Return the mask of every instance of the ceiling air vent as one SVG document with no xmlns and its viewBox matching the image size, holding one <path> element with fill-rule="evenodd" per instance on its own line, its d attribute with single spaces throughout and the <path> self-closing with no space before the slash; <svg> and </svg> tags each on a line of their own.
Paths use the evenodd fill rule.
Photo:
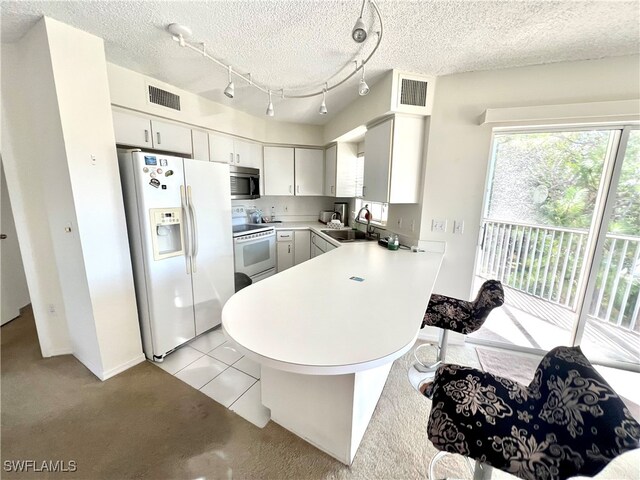
<svg viewBox="0 0 640 480">
<path fill-rule="evenodd" d="M 428 83 L 425 81 L 421 81 L 404 78 L 402 78 L 400 100 L 400 104 L 403 105 L 425 107 L 426 103 Z"/>
<path fill-rule="evenodd" d="M 435 77 L 430 76 L 411 74 L 393 70 L 392 98 L 391 106 L 393 112 L 421 115 L 430 115 L 432 110 L 435 81 Z"/>
<path fill-rule="evenodd" d="M 148 89 L 149 97 L 149 102 L 155 104 L 159 105 L 176 110 L 181 111 L 180 102 L 180 97 L 177 95 L 167 91 L 163 90 L 149 84 Z"/>
</svg>

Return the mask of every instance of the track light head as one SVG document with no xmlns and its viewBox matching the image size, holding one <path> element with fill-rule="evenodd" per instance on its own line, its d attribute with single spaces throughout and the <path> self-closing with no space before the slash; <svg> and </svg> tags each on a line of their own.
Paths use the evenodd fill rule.
<svg viewBox="0 0 640 480">
<path fill-rule="evenodd" d="M 224 94 L 229 98 L 234 98 L 234 82 L 232 81 L 230 81 L 224 91 Z"/>
<path fill-rule="evenodd" d="M 364 96 L 368 94 L 370 90 L 370 89 L 364 78 L 362 78 L 359 83 L 359 85 L 358 92 L 360 96 Z"/>
<path fill-rule="evenodd" d="M 352 30 L 352 36 L 353 40 L 357 43 L 361 43 L 365 41 L 367 37 L 366 27 L 363 21 L 362 17 L 359 17 L 356 22 Z"/>
<path fill-rule="evenodd" d="M 370 90 L 369 86 L 368 85 L 365 80 L 365 66 L 364 61 L 361 66 L 362 71 L 362 75 L 359 83 L 358 92 L 360 96 L 364 96 L 368 94 Z"/>
<path fill-rule="evenodd" d="M 324 88 L 322 93 L 323 97 L 322 98 L 322 102 L 319 109 L 319 114 L 322 115 L 326 115 L 328 112 L 326 105 L 326 100 L 327 84 L 325 84 L 325 88 Z"/>
<path fill-rule="evenodd" d="M 269 101 L 268 106 L 266 111 L 266 115 L 270 117 L 273 117 L 274 115 L 274 109 L 273 104 L 271 98 L 271 91 L 269 91 Z"/>
</svg>

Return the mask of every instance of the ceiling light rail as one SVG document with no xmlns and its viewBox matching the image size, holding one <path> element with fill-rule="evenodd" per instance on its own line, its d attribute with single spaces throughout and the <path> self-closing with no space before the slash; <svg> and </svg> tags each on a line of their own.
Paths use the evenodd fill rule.
<svg viewBox="0 0 640 480">
<path fill-rule="evenodd" d="M 379 25 L 379 30 L 375 32 L 378 36 L 375 46 L 366 58 L 359 64 L 355 60 L 355 69 L 349 73 L 346 77 L 330 86 L 326 81 L 322 83 L 321 89 L 304 94 L 286 94 L 287 99 L 301 99 L 322 96 L 322 101 L 319 111 L 321 115 L 327 114 L 326 103 L 327 93 L 343 84 L 362 70 L 362 75 L 358 89 L 359 95 L 366 95 L 370 90 L 364 79 L 364 68 L 376 52 L 382 40 L 383 34 L 383 21 L 379 10 L 374 0 L 363 0 L 361 12 L 351 33 L 353 40 L 361 44 L 365 41 L 368 35 L 362 18 L 366 4 L 369 3 L 377 17 Z M 285 99 L 284 88 L 272 88 L 268 86 L 259 84 L 252 80 L 251 74 L 242 74 L 234 70 L 231 65 L 226 64 L 206 52 L 204 43 L 195 44 L 186 40 L 192 36 L 191 29 L 181 24 L 173 23 L 166 28 L 173 38 L 182 47 L 189 48 L 228 71 L 228 84 L 224 91 L 225 95 L 230 98 L 235 98 L 235 86 L 233 80 L 234 75 L 244 80 L 247 84 L 256 88 L 269 96 L 269 103 L 266 113 L 269 117 L 274 115 L 273 105 L 271 99 L 272 92 L 281 91 L 281 98 Z M 295 90 L 306 90 L 302 87 Z M 344 69 L 343 67 L 338 73 Z"/>
</svg>

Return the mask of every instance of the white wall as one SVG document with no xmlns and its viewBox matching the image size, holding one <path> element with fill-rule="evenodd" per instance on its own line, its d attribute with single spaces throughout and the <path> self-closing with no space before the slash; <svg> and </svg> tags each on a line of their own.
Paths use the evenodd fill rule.
<svg viewBox="0 0 640 480">
<path fill-rule="evenodd" d="M 50 216 L 71 194 L 56 196 L 56 186 L 47 176 L 49 169 L 43 168 L 44 159 L 55 165 L 64 154 L 62 135 L 44 22 L 40 22 L 29 31 L 18 44 L 2 44 L 2 153 L 8 189 L 12 204 L 13 212 L 42 353 L 44 357 L 73 352 L 68 332 L 62 288 L 58 274 L 58 266 L 50 224 L 54 218 Z M 49 313 L 49 305 L 55 306 L 55 313 Z"/>
<path fill-rule="evenodd" d="M 98 376 L 107 377 L 124 366 L 143 360 L 141 345 L 131 263 L 113 128 L 103 40 L 51 19 L 46 19 L 51 56 L 66 151 L 66 161 L 75 204 L 78 234 L 84 266 L 83 287 L 86 282 L 90 310 L 94 322 L 87 322 L 85 318 L 69 324 L 75 355 L 82 349 L 86 359 L 93 345 L 83 337 L 76 338 L 76 330 L 91 324 L 95 331 L 102 369 Z M 89 111 L 91 121 L 86 120 Z"/>
<path fill-rule="evenodd" d="M 491 141 L 491 125 L 478 125 L 479 118 L 487 108 L 547 105 L 635 99 L 640 98 L 640 68 L 639 57 L 633 56 L 589 61 L 557 63 L 547 65 L 452 75 L 438 78 L 435 100 L 428 140 L 420 239 L 447 241 L 447 251 L 435 288 L 437 293 L 467 298 L 471 295 L 471 285 Z M 435 234 L 429 231 L 432 218 L 449 219 L 448 232 L 444 234 Z M 452 221 L 457 219 L 465 221 L 464 235 L 452 235 Z"/>
<path fill-rule="evenodd" d="M 204 128 L 241 136 L 265 143 L 319 146 L 323 145 L 322 126 L 296 124 L 278 121 L 270 118 L 259 118 L 209 100 L 160 81 L 108 62 L 107 67 L 111 100 L 114 105 L 166 118 Z M 147 83 L 179 95 L 181 103 L 181 112 L 147 102 Z"/>
<path fill-rule="evenodd" d="M 105 378 L 143 360 L 117 163 L 103 45 L 101 39 L 45 17 L 15 46 L 3 46 L 3 55 L 7 53 L 13 69 L 3 68 L 2 88 L 3 112 L 3 158 L 7 166 L 7 182 L 16 213 L 16 221 L 43 354 L 68 353 L 69 350 L 99 378 Z M 55 305 L 56 316 L 48 315 L 48 305 Z"/>
<path fill-rule="evenodd" d="M 4 167 L 0 165 L 0 231 L 7 236 L 0 244 L 0 269 L 1 275 L 0 282 L 1 286 L 0 297 L 1 308 L 0 325 L 6 323 L 20 315 L 20 309 L 28 305 L 30 299 L 16 231 L 4 173 Z"/>
</svg>

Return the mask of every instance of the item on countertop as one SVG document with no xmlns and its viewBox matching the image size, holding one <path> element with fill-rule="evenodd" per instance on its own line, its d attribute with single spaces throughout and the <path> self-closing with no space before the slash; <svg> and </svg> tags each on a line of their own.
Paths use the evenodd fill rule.
<svg viewBox="0 0 640 480">
<path fill-rule="evenodd" d="M 332 229 L 339 229 L 344 227 L 344 225 L 340 220 L 334 219 L 327 223 L 327 227 L 331 228 Z"/>
<path fill-rule="evenodd" d="M 326 210 L 322 210 L 324 211 L 320 211 L 319 218 L 319 222 L 323 223 L 324 224 L 328 224 L 334 217 L 335 213 L 334 211 Z"/>
<path fill-rule="evenodd" d="M 393 235 L 395 236 L 389 236 L 388 239 L 388 249 L 394 251 L 399 249 L 399 240 L 398 235 Z"/>
<path fill-rule="evenodd" d="M 250 214 L 251 222 L 255 224 L 263 223 L 262 222 L 262 211 L 259 209 L 254 209 Z"/>
</svg>

